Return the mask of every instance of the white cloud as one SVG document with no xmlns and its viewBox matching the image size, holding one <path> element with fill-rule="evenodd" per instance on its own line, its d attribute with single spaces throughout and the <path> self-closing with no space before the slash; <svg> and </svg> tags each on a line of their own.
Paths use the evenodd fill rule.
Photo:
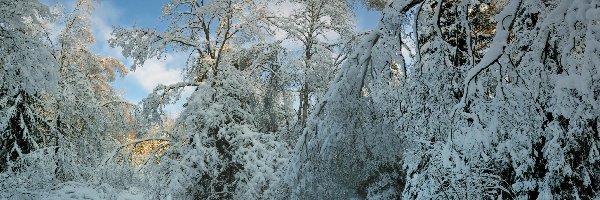
<svg viewBox="0 0 600 200">
<path fill-rule="evenodd" d="M 173 84 L 179 82 L 183 80 L 182 73 L 181 69 L 186 58 L 186 54 L 180 53 L 174 53 L 170 54 L 167 54 L 164 59 L 159 60 L 155 59 L 147 60 L 143 67 L 137 68 L 136 71 L 130 72 L 129 76 L 135 79 L 147 92 L 151 92 L 157 85 L 161 84 L 166 85 Z"/>
<path fill-rule="evenodd" d="M 117 24 L 117 22 L 121 17 L 122 13 L 119 8 L 115 6 L 112 2 L 108 1 L 103 1 L 98 4 L 93 13 L 91 18 L 92 22 L 92 28 L 94 31 L 94 36 L 96 37 L 96 41 L 95 48 L 101 55 L 108 56 L 118 59 L 122 62 L 127 66 L 131 65 L 132 61 L 122 56 L 121 52 L 122 48 L 113 48 L 108 45 L 108 40 L 112 38 L 111 34 L 113 29 L 111 24 Z"/>
</svg>

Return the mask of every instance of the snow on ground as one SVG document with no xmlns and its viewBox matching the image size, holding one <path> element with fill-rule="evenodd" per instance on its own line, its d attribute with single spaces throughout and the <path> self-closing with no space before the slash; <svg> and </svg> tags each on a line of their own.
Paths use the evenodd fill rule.
<svg viewBox="0 0 600 200">
<path fill-rule="evenodd" d="M 62 200 L 103 200 L 107 199 L 126 200 L 141 200 L 145 199 L 142 191 L 137 188 L 129 188 L 128 190 L 118 191 L 110 186 L 105 184 L 95 187 L 83 183 L 69 182 L 57 186 L 48 192 L 21 192 L 9 198 L 14 199 L 21 199 L 25 200 L 30 199 Z"/>
</svg>

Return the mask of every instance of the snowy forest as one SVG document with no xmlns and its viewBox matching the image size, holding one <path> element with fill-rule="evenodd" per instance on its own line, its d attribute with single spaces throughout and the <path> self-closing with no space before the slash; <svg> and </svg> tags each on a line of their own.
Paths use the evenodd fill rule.
<svg viewBox="0 0 600 200">
<path fill-rule="evenodd" d="M 166 24 L 164 28 L 140 26 L 112 26 L 108 44 L 131 62 L 127 64 L 118 59 L 101 55 L 92 46 L 96 42 L 91 17 L 103 0 L 75 0 L 73 8 L 35 0 L 0 0 L 0 199 L 410 199 L 600 199 L 600 1 L 594 0 L 164 0 L 161 17 L 153 20 Z M 114 86 L 114 81 L 134 71 L 149 67 L 144 64 L 153 59 L 163 60 L 172 51 L 185 54 L 182 79 L 179 83 L 158 86 L 138 103 L 128 102 Z M 360 31 L 356 28 L 357 6 L 381 14 L 372 30 Z M 182 109 L 175 116 L 167 114 L 167 106 L 183 101 Z"/>
</svg>

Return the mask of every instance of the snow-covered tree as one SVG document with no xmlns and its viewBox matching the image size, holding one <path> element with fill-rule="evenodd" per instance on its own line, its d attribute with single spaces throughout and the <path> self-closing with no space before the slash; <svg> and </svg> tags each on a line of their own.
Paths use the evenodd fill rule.
<svg viewBox="0 0 600 200">
<path fill-rule="evenodd" d="M 292 198 L 313 198 L 384 197 L 460 199 L 504 198 L 530 199 L 597 198 L 598 164 L 595 158 L 598 153 L 598 102 L 597 81 L 598 77 L 596 47 L 597 3 L 585 1 L 408 1 L 396 0 L 383 11 L 383 19 L 377 31 L 370 34 L 348 59 L 323 99 L 317 106 L 295 148 L 282 194 Z M 405 166 L 397 172 L 384 174 L 374 168 L 365 163 L 386 163 L 390 166 Z M 379 133 L 375 127 L 379 118 L 386 127 Z M 399 74 L 399 80 L 389 79 L 390 75 Z M 495 22 L 494 28 L 489 28 L 488 22 Z M 380 169 L 398 169 L 381 165 Z"/>
<path fill-rule="evenodd" d="M 44 146 L 56 144 L 56 137 L 57 133 L 55 115 L 52 109 L 57 94 L 58 74 L 58 66 L 45 30 L 47 23 L 52 17 L 48 7 L 34 0 L 14 1 L 0 1 L 0 64 L 1 68 L 0 75 L 0 171 L 8 170 L 10 161 L 14 161 L 25 154 Z"/>
<path fill-rule="evenodd" d="M 295 147 L 282 189 L 282 198 L 308 198 L 343 199 L 360 197 L 365 198 L 391 198 L 398 197 L 402 187 L 401 154 L 404 145 L 402 143 L 404 136 L 395 132 L 394 127 L 398 118 L 393 111 L 400 105 L 396 95 L 399 87 L 399 81 L 402 77 L 398 70 L 404 68 L 405 62 L 399 54 L 406 46 L 397 34 L 380 25 L 376 30 L 363 37 L 360 43 L 354 46 L 323 98 L 315 107 L 304 130 Z"/>
<path fill-rule="evenodd" d="M 124 67 L 114 59 L 96 55 L 91 49 L 94 39 L 89 18 L 96 1 L 80 0 L 58 22 L 65 22 L 55 41 L 47 28 L 57 15 L 36 0 L 0 1 L 0 199 L 53 199 L 52 194 L 65 192 L 71 199 L 82 193 L 109 199 L 118 198 L 116 189 L 127 189 L 134 185 L 134 170 L 140 170 L 143 181 L 136 184 L 147 187 L 149 198 L 168 199 L 520 199 L 600 199 L 600 65 L 600 2 L 587 0 L 362 0 L 370 9 L 381 10 L 382 17 L 376 30 L 356 35 L 351 30 L 350 1 L 279 0 L 297 6 L 288 17 L 272 14 L 272 2 L 239 0 L 171 0 L 163 7 L 163 18 L 169 24 L 164 29 L 116 27 L 109 43 L 114 47 L 121 47 L 125 56 L 133 59 L 132 70 L 143 66 L 147 60 L 175 52 L 188 54 L 184 81 L 171 85 L 159 85 L 142 103 L 138 111 L 114 93 L 110 84 L 118 73 L 125 74 Z M 162 128 L 164 105 L 177 101 L 184 88 L 194 89 L 178 118 Z M 130 123 L 134 116 L 143 121 L 137 134 L 146 138 L 127 138 L 114 148 L 114 138 L 133 130 Z M 289 51 L 283 44 L 291 40 L 301 44 L 298 52 Z M 300 109 L 294 111 L 294 89 L 299 90 Z M 272 40 L 281 30 L 289 36 L 283 41 Z M 289 141 L 297 141 L 293 151 L 289 151 Z M 303 129 L 299 138 L 293 138 L 298 129 Z M 339 40 L 331 41 L 333 35 L 341 35 Z"/>
<path fill-rule="evenodd" d="M 469 162 L 480 162 L 478 158 L 469 153 L 479 149 L 484 152 L 489 152 L 495 162 L 493 166 L 501 172 L 496 174 L 506 181 L 510 194 L 518 198 L 560 199 L 569 198 L 577 198 L 589 199 L 597 198 L 600 185 L 594 183 L 598 178 L 598 166 L 594 158 L 598 151 L 598 130 L 597 119 L 599 114 L 597 84 L 599 76 L 597 65 L 598 54 L 594 53 L 598 42 L 596 29 L 598 17 L 593 13 L 597 12 L 598 3 L 586 1 L 523 1 L 510 3 L 501 14 L 496 16 L 497 23 L 495 37 L 481 62 L 468 71 L 464 82 L 465 92 L 461 101 L 457 108 L 468 108 L 470 116 L 479 116 L 469 128 L 469 132 L 457 136 L 460 142 L 460 137 L 471 137 L 476 133 L 481 132 L 491 134 L 484 142 L 492 145 L 474 148 L 473 140 L 456 146 L 457 151 L 470 150 L 462 152 Z"/>
<path fill-rule="evenodd" d="M 449 42 L 443 42 L 453 36 L 444 36 L 457 31 L 445 31 L 437 21 L 445 9 L 462 8 L 462 20 L 452 25 L 455 30 L 471 30 L 466 32 L 467 53 L 460 56 L 467 59 L 462 62 L 446 58 L 445 65 L 459 69 L 457 76 L 461 81 L 443 81 L 453 87 L 441 91 L 453 92 L 459 101 L 452 107 L 442 104 L 441 119 L 449 120 L 441 128 L 435 140 L 427 139 L 423 146 L 407 153 L 405 161 L 412 160 L 407 165 L 407 185 L 403 194 L 405 198 L 451 198 L 474 199 L 503 197 L 507 198 L 528 199 L 596 198 L 598 185 L 593 183 L 597 176 L 598 167 L 594 159 L 589 159 L 597 152 L 596 123 L 598 112 L 593 105 L 598 103 L 594 93 L 598 71 L 593 67 L 598 56 L 588 53 L 594 51 L 590 44 L 595 44 L 595 18 L 590 15 L 596 7 L 595 3 L 584 1 L 492 1 L 485 4 L 469 1 L 455 2 L 447 6 L 437 1 L 424 1 L 419 3 L 417 15 L 422 21 L 415 21 L 418 38 L 424 38 L 423 41 L 432 41 L 427 35 L 430 31 L 418 32 L 433 28 L 441 42 L 430 46 L 420 40 L 417 47 L 418 59 L 423 60 L 448 55 L 456 55 L 458 47 Z M 469 29 L 477 26 L 478 21 L 472 17 L 478 14 L 469 10 L 486 10 L 488 5 L 499 5 L 500 12 L 494 16 L 495 26 L 492 39 L 485 43 L 479 51 L 474 48 L 477 44 L 470 35 L 482 34 L 486 30 Z M 416 69 L 441 66 L 417 62 L 414 67 L 416 73 L 421 73 Z M 423 77 L 425 83 L 442 80 Z M 427 104 L 439 104 L 432 101 L 423 101 Z M 431 54 L 426 54 L 425 49 L 430 49 Z M 421 138 L 418 134 L 410 137 Z"/>
<path fill-rule="evenodd" d="M 386 6 L 392 1 L 390 0 L 354 0 L 371 10 L 383 11 Z"/>
<path fill-rule="evenodd" d="M 289 64 L 297 63 L 298 72 L 295 73 L 296 77 L 291 78 L 292 86 L 300 88 L 299 93 L 300 105 L 298 109 L 298 129 L 304 128 L 312 104 L 320 98 L 324 93 L 330 81 L 335 75 L 339 66 L 345 57 L 345 52 L 340 51 L 340 46 L 353 35 L 353 17 L 349 2 L 343 0 L 321 1 L 316 0 L 300 1 L 293 0 L 285 2 L 296 7 L 289 16 L 279 16 L 270 20 L 277 27 L 283 30 L 287 35 L 287 39 L 300 42 L 302 55 L 297 61 Z"/>
<path fill-rule="evenodd" d="M 128 129 L 127 124 L 131 122 L 126 117 L 129 104 L 114 93 L 109 83 L 115 79 L 115 70 L 126 75 L 126 69 L 120 62 L 113 58 L 99 56 L 91 51 L 91 47 L 95 41 L 91 28 L 91 16 L 94 7 L 97 2 L 88 0 L 79 0 L 73 11 L 67 14 L 64 20 L 64 28 L 58 38 L 57 52 L 61 79 L 59 83 L 60 96 L 58 103 L 58 127 L 61 132 L 60 139 L 58 143 L 60 150 L 73 151 L 76 155 L 67 156 L 74 166 L 64 166 L 59 170 L 73 170 L 83 172 L 93 172 L 93 170 L 84 168 L 96 167 L 100 162 L 107 147 L 115 145 L 113 142 L 116 136 L 124 134 Z M 64 160 L 60 163 L 67 165 L 70 161 Z M 82 166 L 82 169 L 75 169 Z M 61 176 L 70 176 L 66 174 Z"/>
<path fill-rule="evenodd" d="M 274 55 L 276 46 L 264 43 L 265 39 L 264 23 L 269 14 L 265 2 L 259 1 L 223 0 L 215 1 L 188 1 L 172 0 L 163 7 L 163 16 L 170 24 L 163 33 L 152 29 L 139 28 L 127 29 L 117 27 L 112 34 L 116 37 L 109 42 L 115 46 L 123 47 L 123 54 L 134 59 L 133 69 L 142 65 L 147 59 L 160 56 L 171 51 L 189 52 L 185 82 L 167 86 L 158 86 L 150 96 L 142 101 L 144 116 L 152 120 L 160 120 L 161 106 L 177 97 L 182 88 L 192 86 L 196 88 L 177 121 L 169 143 L 170 147 L 159 160 L 160 165 L 150 168 L 153 174 L 164 175 L 159 177 L 154 177 L 159 184 L 155 186 L 153 195 L 158 198 L 172 197 L 177 198 L 221 199 L 226 198 L 267 198 L 270 186 L 279 180 L 280 167 L 285 160 L 287 153 L 285 143 L 277 141 L 275 135 L 258 132 L 252 106 L 256 105 L 255 96 L 257 81 L 266 74 L 273 77 Z"/>
<path fill-rule="evenodd" d="M 36 1 L 1 1 L 3 15 L 1 19 L 0 49 L 3 57 L 0 63 L 2 67 L 0 98 L 1 140 L 2 146 L 0 168 L 4 173 L 0 174 L 0 198 L 43 198 L 50 191 L 67 182 L 83 182 L 106 181 L 115 177 L 99 175 L 113 174 L 122 169 L 113 167 L 109 173 L 97 173 L 107 171 L 100 162 L 107 147 L 115 145 L 111 137 L 118 131 L 125 131 L 124 127 L 129 127 L 129 123 L 121 113 L 126 113 L 125 101 L 115 95 L 109 82 L 115 79 L 115 70 L 124 69 L 116 60 L 98 56 L 91 52 L 91 46 L 94 41 L 89 20 L 94 2 L 81 0 L 77 3 L 73 12 L 68 12 L 65 18 L 59 18 L 53 27 L 58 27 L 63 20 L 65 25 L 54 42 L 47 28 L 51 19 L 58 15 L 46 6 Z"/>
<path fill-rule="evenodd" d="M 293 97 L 289 90 L 289 78 L 292 73 L 289 73 L 289 68 L 286 68 L 286 64 L 282 59 L 289 55 L 286 49 L 282 46 L 280 41 L 266 45 L 262 45 L 240 52 L 238 63 L 243 64 L 250 61 L 254 63 L 253 65 L 260 66 L 260 70 L 255 70 L 255 74 L 250 76 L 254 78 L 253 85 L 255 96 L 251 107 L 254 114 L 257 128 L 262 132 L 269 133 L 273 133 L 283 137 L 287 137 L 291 141 L 291 133 L 295 120 L 295 113 L 293 105 Z M 255 55 L 262 55 L 258 57 Z"/>
</svg>

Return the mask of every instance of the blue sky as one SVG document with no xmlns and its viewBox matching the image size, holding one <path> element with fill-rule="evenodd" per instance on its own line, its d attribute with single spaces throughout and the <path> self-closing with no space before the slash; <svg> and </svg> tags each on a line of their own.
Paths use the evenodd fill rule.
<svg viewBox="0 0 600 200">
<path fill-rule="evenodd" d="M 132 61 L 122 56 L 119 49 L 109 47 L 107 41 L 110 37 L 110 33 L 113 26 L 119 26 L 130 27 L 134 25 L 140 27 L 157 27 L 159 30 L 165 26 L 160 20 L 160 16 L 162 12 L 162 6 L 167 0 L 101 0 L 92 17 L 94 34 L 96 38 L 96 42 L 93 48 L 98 54 L 105 56 L 110 56 L 121 60 L 126 66 L 130 66 Z M 147 61 L 144 66 L 122 78 L 120 77 L 112 84 L 123 96 L 127 100 L 133 103 L 137 103 L 149 94 L 156 85 L 161 84 L 170 84 L 178 82 L 182 79 L 181 69 L 186 59 L 186 54 L 170 53 L 164 58 L 160 60 L 155 59 Z M 378 12 L 368 11 L 364 8 L 360 7 L 355 9 L 357 29 L 360 32 L 372 29 L 379 23 L 380 14 Z M 75 0 L 42 0 L 42 2 L 49 4 L 59 3 L 64 5 L 69 10 L 74 6 Z M 180 103 L 167 108 L 169 110 L 178 110 Z"/>
</svg>

